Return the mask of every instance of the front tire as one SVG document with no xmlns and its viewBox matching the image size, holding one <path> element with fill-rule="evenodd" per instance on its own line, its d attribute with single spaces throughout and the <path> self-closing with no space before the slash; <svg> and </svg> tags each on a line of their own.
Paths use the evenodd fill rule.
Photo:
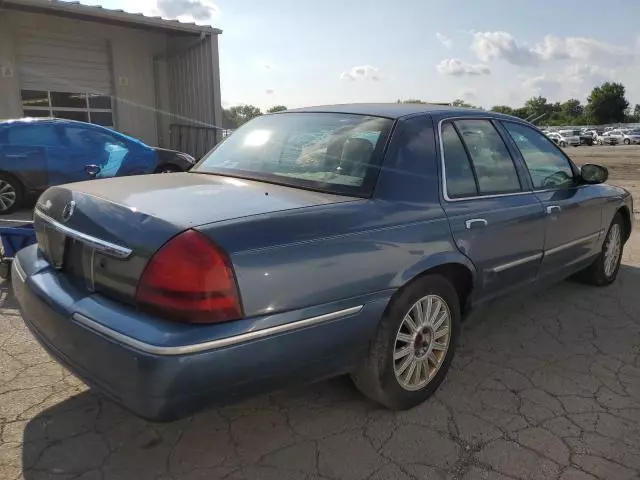
<svg viewBox="0 0 640 480">
<path fill-rule="evenodd" d="M 613 283 L 616 279 L 620 268 L 624 244 L 625 227 L 621 214 L 617 213 L 612 222 L 605 238 L 602 249 L 595 261 L 586 269 L 579 274 L 578 278 L 586 283 L 598 286 L 607 286 Z"/>
<path fill-rule="evenodd" d="M 630 143 L 630 139 L 624 139 L 624 144 L 626 145 L 630 145 L 631 141 Z"/>
<path fill-rule="evenodd" d="M 367 356 L 352 375 L 356 387 L 366 396 L 392 410 L 402 410 L 414 407 L 423 402 L 435 392 L 444 379 L 453 359 L 460 330 L 461 317 L 459 300 L 456 290 L 447 279 L 439 275 L 427 275 L 415 281 L 400 291 L 398 296 L 391 301 L 380 323 L 376 336 L 371 342 Z"/>
<path fill-rule="evenodd" d="M 562 141 L 559 143 L 560 147 L 565 147 L 567 146 L 566 142 Z"/>
<path fill-rule="evenodd" d="M 23 199 L 23 188 L 19 181 L 13 177 L 4 173 L 0 173 L 0 214 L 7 214 L 12 212 L 21 206 Z"/>
</svg>

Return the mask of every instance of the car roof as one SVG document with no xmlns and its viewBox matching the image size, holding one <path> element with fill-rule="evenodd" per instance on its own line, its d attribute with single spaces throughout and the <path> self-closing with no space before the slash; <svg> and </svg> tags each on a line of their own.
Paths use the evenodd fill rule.
<svg viewBox="0 0 640 480">
<path fill-rule="evenodd" d="M 406 103 L 353 103 L 351 104 L 343 104 L 316 106 L 293 109 L 277 113 L 281 114 L 305 112 L 332 113 L 345 113 L 384 117 L 394 119 L 417 114 L 439 114 L 453 116 L 457 115 L 480 114 L 488 116 L 503 117 L 508 117 L 494 112 L 488 112 L 470 108 L 453 107 L 449 105 Z"/>
<path fill-rule="evenodd" d="M 22 124 L 24 125 L 42 123 L 65 123 L 81 125 L 87 125 L 87 122 L 83 122 L 74 120 L 63 119 L 51 117 L 24 117 L 26 118 L 8 119 L 0 119 L 0 126 L 4 126 L 14 124 Z"/>
</svg>

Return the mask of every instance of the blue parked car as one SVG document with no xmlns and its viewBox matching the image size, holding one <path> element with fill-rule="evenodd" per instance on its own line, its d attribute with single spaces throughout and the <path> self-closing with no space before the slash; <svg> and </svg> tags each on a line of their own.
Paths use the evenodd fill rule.
<svg viewBox="0 0 640 480">
<path fill-rule="evenodd" d="M 17 120 L 0 121 L 0 214 L 19 208 L 25 198 L 31 194 L 42 192 L 51 186 L 95 178 L 167 172 L 177 172 L 189 169 L 196 161 L 185 153 L 151 147 L 131 137 L 101 126 L 76 121 L 57 119 L 21 119 Z"/>
<path fill-rule="evenodd" d="M 460 322 L 468 311 L 493 299 L 577 274 L 586 282 L 601 286 L 612 284 L 618 274 L 623 247 L 631 232 L 632 199 L 628 191 L 604 184 L 608 170 L 596 165 L 577 166 L 535 127 L 519 119 L 489 112 L 440 106 L 387 104 L 317 107 L 262 116 L 242 126 L 187 173 L 111 179 L 50 188 L 39 199 L 34 213 L 38 244 L 20 250 L 13 264 L 13 288 L 27 326 L 50 354 L 93 387 L 144 418 L 173 420 L 205 407 L 286 385 L 350 372 L 360 391 L 393 410 L 414 407 L 434 393 L 449 370 L 460 334 Z"/>
</svg>

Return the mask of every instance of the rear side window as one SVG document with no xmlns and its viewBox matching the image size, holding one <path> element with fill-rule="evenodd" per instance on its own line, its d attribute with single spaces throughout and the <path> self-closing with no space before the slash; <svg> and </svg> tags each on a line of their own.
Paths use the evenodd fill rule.
<svg viewBox="0 0 640 480">
<path fill-rule="evenodd" d="M 20 146 L 45 146 L 52 147 L 61 146 L 53 125 L 45 124 L 33 124 L 27 125 L 21 124 L 7 128 L 6 133 L 3 137 L 9 145 Z"/>
<path fill-rule="evenodd" d="M 521 191 L 521 184 L 512 158 L 504 142 L 490 120 L 471 120 L 460 120 L 444 123 L 442 127 L 442 137 L 447 193 L 450 198 L 468 197 L 478 195 L 485 195 L 511 193 Z"/>
<path fill-rule="evenodd" d="M 474 196 L 477 194 L 477 188 L 472 168 L 464 146 L 454 126 L 450 123 L 445 123 L 442 128 L 442 141 L 445 161 L 445 165 L 447 192 L 448 196 L 452 198 Z"/>
<path fill-rule="evenodd" d="M 481 194 L 498 194 L 516 192 L 521 190 L 521 186 L 513 160 L 504 142 L 490 120 L 457 120 L 455 124 L 459 132 L 472 160 L 479 189 Z"/>
</svg>

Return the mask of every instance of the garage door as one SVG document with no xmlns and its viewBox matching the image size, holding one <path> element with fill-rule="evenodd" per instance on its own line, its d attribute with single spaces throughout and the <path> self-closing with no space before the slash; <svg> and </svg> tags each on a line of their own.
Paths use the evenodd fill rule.
<svg viewBox="0 0 640 480">
<path fill-rule="evenodd" d="M 82 37 L 64 34 L 22 30 L 19 34 L 17 45 L 17 64 L 22 90 L 97 93 L 105 95 L 111 94 L 112 88 L 109 48 L 106 40 Z"/>
</svg>

